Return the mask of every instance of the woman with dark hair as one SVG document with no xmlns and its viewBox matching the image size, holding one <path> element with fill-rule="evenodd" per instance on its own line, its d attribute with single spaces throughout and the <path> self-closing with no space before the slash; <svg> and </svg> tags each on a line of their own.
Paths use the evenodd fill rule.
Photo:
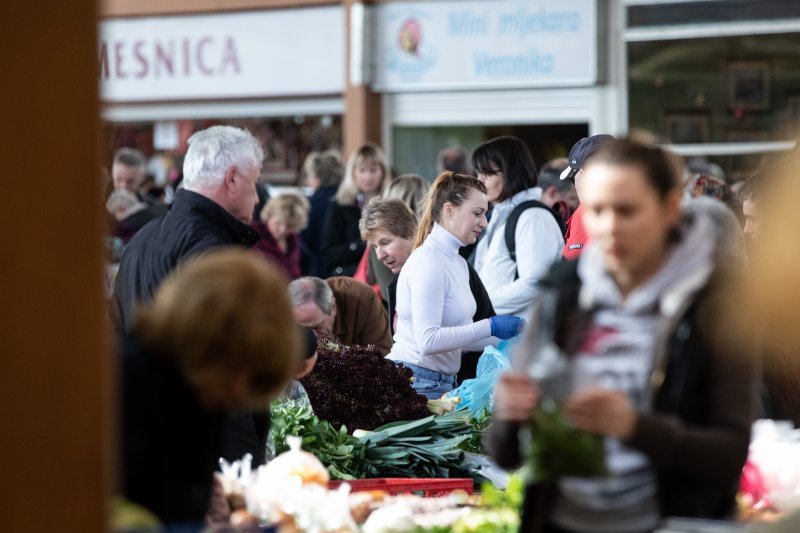
<svg viewBox="0 0 800 533">
<path fill-rule="evenodd" d="M 387 357 L 412 370 L 414 374 L 413 386 L 421 394 L 433 400 L 455 388 L 456 374 L 460 368 L 462 351 L 482 350 L 486 346 L 517 335 L 522 325 L 522 320 L 512 316 L 496 316 L 472 323 L 477 306 L 471 291 L 467 263 L 458 253 L 460 247 L 473 243 L 486 226 L 487 199 L 484 185 L 474 177 L 447 172 L 438 177 L 429 191 L 423 216 L 418 228 L 413 251 L 400 271 L 397 287 L 397 322 L 392 350 Z"/>
<path fill-rule="evenodd" d="M 542 191 L 537 186 L 537 170 L 528 147 L 519 138 L 507 136 L 493 139 L 481 145 L 473 152 L 472 161 L 479 180 L 486 186 L 488 200 L 493 206 L 491 219 L 476 248 L 474 265 L 485 285 L 497 313 L 523 315 L 529 307 L 538 292 L 538 282 L 553 262 L 559 260 L 564 243 L 563 235 L 556 217 L 550 209 L 540 202 Z M 516 226 L 509 236 L 517 246 L 514 254 L 509 248 L 506 237 L 506 224 L 515 218 Z"/>
<path fill-rule="evenodd" d="M 725 283 L 730 275 L 718 264 L 712 223 L 701 213 L 690 216 L 681 212 L 680 167 L 661 149 L 625 139 L 607 144 L 586 165 L 582 199 L 590 242 L 577 261 L 559 262 L 542 282 L 542 292 L 530 328 L 514 357 L 515 373 L 502 376 L 495 395 L 495 412 L 488 438 L 489 450 L 503 467 L 520 462 L 519 428 L 526 427 L 542 393 L 559 401 L 574 428 L 602 436 L 605 452 L 606 477 L 564 477 L 526 492 L 521 531 L 614 532 L 622 533 L 652 531 L 664 516 L 723 518 L 733 513 L 738 482 L 747 455 L 756 388 L 755 362 L 746 342 L 730 342 L 729 330 L 720 318 L 733 307 Z M 560 357 L 564 371 L 543 371 L 543 359 Z"/>
</svg>

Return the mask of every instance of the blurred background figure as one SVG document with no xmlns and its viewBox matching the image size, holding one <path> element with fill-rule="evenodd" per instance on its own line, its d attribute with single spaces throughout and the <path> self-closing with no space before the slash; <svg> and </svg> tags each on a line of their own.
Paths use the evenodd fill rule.
<svg viewBox="0 0 800 533">
<path fill-rule="evenodd" d="M 537 186 L 542 190 L 541 201 L 559 215 L 565 224 L 580 204 L 574 183 L 570 180 L 561 180 L 560 176 L 570 164 L 566 158 L 558 158 L 545 163 L 538 172 Z"/>
<path fill-rule="evenodd" d="M 183 265 L 160 286 L 152 301 L 137 310 L 132 330 L 123 343 L 119 376 L 121 387 L 121 484 L 123 496 L 155 513 L 162 522 L 201 525 L 208 506 L 214 472 L 220 457 L 230 458 L 227 426 L 236 409 L 262 407 L 285 387 L 290 377 L 301 365 L 299 330 L 293 322 L 283 279 L 277 268 L 243 250 L 227 249 L 206 254 Z M 265 440 L 269 421 L 261 429 Z"/>
<path fill-rule="evenodd" d="M 731 268 L 741 268 L 747 263 L 747 256 L 745 240 L 740 223 L 734 212 L 723 202 L 707 196 L 700 196 L 684 201 L 683 207 L 685 212 L 694 215 L 703 215 L 711 221 L 718 256 L 716 260 L 719 265 Z"/>
<path fill-rule="evenodd" d="M 701 173 L 690 175 L 684 187 L 684 199 L 696 198 L 703 196 L 712 198 L 726 205 L 737 217 L 737 219 L 741 219 L 741 203 L 729 185 L 723 180 L 709 174 Z"/>
<path fill-rule="evenodd" d="M 115 190 L 124 189 L 137 194 L 144 181 L 145 175 L 145 163 L 143 155 L 139 151 L 132 148 L 124 147 L 116 151 L 113 159 L 112 168 L 112 178 Z"/>
<path fill-rule="evenodd" d="M 266 205 L 260 214 L 260 221 L 251 224 L 259 235 L 259 240 L 253 245 L 253 249 L 272 261 L 279 265 L 289 280 L 301 277 L 300 250 L 300 239 L 299 232 L 307 227 L 309 215 L 309 201 L 304 197 L 295 193 L 289 192 L 269 199 Z"/>
<path fill-rule="evenodd" d="M 353 152 L 349 158 L 344 178 L 327 213 L 323 231 L 322 250 L 329 275 L 340 276 L 349 276 L 353 275 L 366 247 L 360 236 L 358 225 L 362 209 L 371 198 L 381 195 L 385 185 L 391 177 L 389 164 L 383 149 L 372 143 L 366 143 Z"/>
<path fill-rule="evenodd" d="M 452 145 L 443 149 L 438 153 L 436 169 L 437 169 L 437 175 L 445 171 L 448 171 L 461 174 L 470 174 L 469 161 L 469 153 L 467 149 L 460 145 Z"/>
<path fill-rule="evenodd" d="M 403 174 L 390 181 L 384 194 L 385 198 L 397 198 L 403 201 L 411 210 L 419 219 L 424 207 L 425 198 L 430 188 L 430 182 L 421 176 L 414 174 Z"/>
<path fill-rule="evenodd" d="M 800 426 L 800 330 L 797 326 L 797 318 L 800 314 L 800 248 L 794 245 L 796 238 L 797 200 L 800 196 L 797 161 L 790 157 L 769 169 L 755 174 L 748 179 L 743 196 L 749 250 L 747 276 L 742 292 L 741 304 L 735 307 L 741 322 L 735 333 L 742 334 L 756 332 L 761 340 L 764 357 L 764 389 L 762 393 L 762 417 L 780 420 L 791 420 L 796 428 Z"/>
<path fill-rule="evenodd" d="M 559 179 L 571 181 L 574 186 L 580 203 L 582 199 L 582 169 L 591 157 L 604 145 L 614 140 L 613 136 L 605 134 L 600 134 L 584 138 L 575 143 L 570 151 L 568 159 L 569 166 L 562 173 Z M 566 223 L 565 243 L 561 255 L 568 260 L 576 260 L 589 240 L 583 225 L 583 205 L 578 206 Z"/>
<path fill-rule="evenodd" d="M 494 139 L 480 145 L 473 153 L 473 164 L 479 180 L 486 186 L 488 200 L 493 207 L 491 218 L 485 231 L 479 238 L 475 251 L 474 266 L 485 285 L 497 314 L 524 315 L 533 302 L 538 292 L 537 283 L 553 262 L 560 259 L 564 241 L 561 218 L 541 202 L 542 191 L 537 185 L 537 169 L 527 145 L 517 137 L 506 136 Z"/>
<path fill-rule="evenodd" d="M 752 174 L 745 182 L 740 192 L 740 198 L 742 210 L 742 215 L 744 219 L 744 233 L 750 244 L 759 239 L 762 233 L 761 226 L 761 222 L 765 212 L 763 199 L 773 177 L 773 175 L 780 174 L 784 170 L 777 167 L 775 168 L 767 168 L 761 169 Z"/>
<path fill-rule="evenodd" d="M 304 275 L 323 277 L 327 275 L 327 270 L 324 261 L 322 246 L 324 223 L 330 206 L 344 175 L 344 170 L 341 153 L 335 150 L 329 150 L 324 152 L 313 152 L 308 155 L 304 163 L 303 168 L 306 178 L 306 184 L 312 193 L 309 199 L 310 206 L 308 226 L 300 234 L 303 249 L 302 260 L 302 270 Z"/>
<path fill-rule="evenodd" d="M 156 210 L 150 207 L 139 199 L 134 193 L 126 189 L 118 189 L 113 191 L 106 201 L 106 210 L 117 222 L 116 236 L 120 237 L 125 245 L 135 233 L 151 220 L 158 218 L 161 214 Z"/>
</svg>

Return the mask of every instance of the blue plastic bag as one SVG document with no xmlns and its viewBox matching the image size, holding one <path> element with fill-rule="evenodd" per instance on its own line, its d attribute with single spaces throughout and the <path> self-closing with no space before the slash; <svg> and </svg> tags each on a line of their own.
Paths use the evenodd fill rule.
<svg viewBox="0 0 800 533">
<path fill-rule="evenodd" d="M 508 341 L 502 341 L 497 348 L 488 345 L 484 350 L 478 361 L 476 373 L 476 378 L 466 380 L 457 388 L 444 395 L 447 398 L 456 396 L 462 398 L 457 408 L 468 407 L 475 415 L 486 409 L 489 413 L 493 412 L 494 402 L 494 390 L 501 374 L 510 369 L 510 359 L 508 355 L 512 343 Z"/>
</svg>

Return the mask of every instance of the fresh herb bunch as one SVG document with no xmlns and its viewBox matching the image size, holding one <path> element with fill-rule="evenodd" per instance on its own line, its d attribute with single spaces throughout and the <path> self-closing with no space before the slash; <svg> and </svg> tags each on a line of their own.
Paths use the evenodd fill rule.
<svg viewBox="0 0 800 533">
<path fill-rule="evenodd" d="M 320 339 L 318 351 L 318 360 L 313 372 L 302 380 L 315 413 L 320 419 L 328 421 L 337 429 L 345 426 L 351 430 L 370 430 L 388 423 L 403 420 L 414 420 L 428 416 L 427 399 L 416 392 L 411 385 L 413 374 L 409 369 L 397 365 L 383 356 L 375 346 L 345 346 L 331 339 Z"/>
<path fill-rule="evenodd" d="M 273 402 L 270 408 L 272 422 L 270 432 L 275 444 L 276 453 L 282 453 L 288 450 L 286 436 L 301 436 L 303 450 L 314 454 L 328 469 L 329 473 L 333 479 L 348 480 L 364 478 L 372 472 L 371 466 L 365 459 L 366 446 L 359 440 L 347 433 L 347 429 L 344 425 L 337 431 L 328 422 L 319 420 L 313 413 L 310 405 L 305 401 L 288 401 L 284 402 Z"/>
<path fill-rule="evenodd" d="M 531 440 L 529 454 L 529 462 L 532 478 L 537 481 L 547 481 L 566 476 L 591 477 L 606 475 L 604 439 L 599 435 L 576 429 L 569 421 L 562 409 L 550 398 L 543 398 L 534 412 L 531 421 Z"/>
</svg>

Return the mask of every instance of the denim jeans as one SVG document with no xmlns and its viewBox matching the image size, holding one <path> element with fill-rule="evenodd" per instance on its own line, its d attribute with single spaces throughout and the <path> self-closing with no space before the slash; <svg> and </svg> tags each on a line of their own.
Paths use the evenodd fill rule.
<svg viewBox="0 0 800 533">
<path fill-rule="evenodd" d="M 412 364 L 404 362 L 399 362 L 399 364 L 412 370 L 414 375 L 413 388 L 420 394 L 430 399 L 438 399 L 455 388 L 456 384 L 456 374 L 450 375 L 428 369 Z"/>
</svg>

